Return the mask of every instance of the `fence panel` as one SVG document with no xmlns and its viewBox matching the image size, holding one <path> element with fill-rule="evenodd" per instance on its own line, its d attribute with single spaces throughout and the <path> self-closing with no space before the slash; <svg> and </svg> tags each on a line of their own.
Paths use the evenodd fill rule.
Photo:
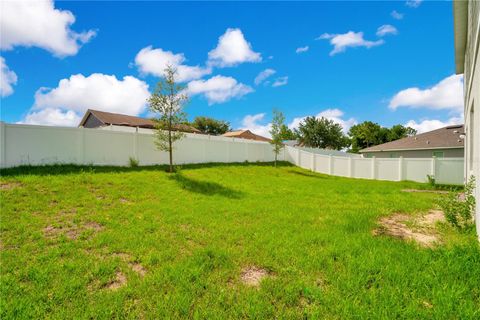
<svg viewBox="0 0 480 320">
<path fill-rule="evenodd" d="M 353 176 L 356 178 L 360 178 L 371 179 L 372 177 L 372 159 L 362 158 L 357 158 L 353 160 L 352 164 Z"/>
<path fill-rule="evenodd" d="M 424 159 L 404 158 L 404 168 L 405 170 L 404 179 L 413 181 L 422 182 L 428 182 L 427 175 L 432 174 L 432 159 Z"/>
<path fill-rule="evenodd" d="M 329 165 L 330 167 L 330 158 L 329 156 L 321 155 L 317 154 L 315 157 L 315 171 L 321 173 L 328 174 L 330 173 L 329 169 L 330 171 Z"/>
<path fill-rule="evenodd" d="M 332 169 L 332 174 L 334 175 L 348 177 L 349 175 L 349 163 L 350 159 L 346 157 L 338 157 L 334 156 L 336 157 L 332 157 L 333 162 Z"/>
<path fill-rule="evenodd" d="M 377 159 L 375 160 L 376 164 L 376 178 L 380 180 L 398 181 L 399 179 L 399 160 L 400 159 L 397 158 L 393 159 Z"/>
<path fill-rule="evenodd" d="M 464 184 L 464 163 L 463 159 L 437 158 L 435 166 L 435 179 L 437 183 L 444 184 Z"/>
</svg>

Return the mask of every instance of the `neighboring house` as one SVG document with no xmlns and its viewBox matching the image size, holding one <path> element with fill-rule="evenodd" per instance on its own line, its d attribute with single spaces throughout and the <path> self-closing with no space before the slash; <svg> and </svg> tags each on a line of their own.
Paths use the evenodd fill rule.
<svg viewBox="0 0 480 320">
<path fill-rule="evenodd" d="M 237 138 L 248 139 L 253 140 L 270 142 L 272 140 L 267 138 L 253 133 L 249 130 L 236 130 L 238 131 L 233 131 L 227 132 L 221 136 L 228 137 Z"/>
<path fill-rule="evenodd" d="M 283 143 L 284 145 L 292 147 L 295 147 L 300 145 L 300 142 L 297 140 L 284 140 Z"/>
<path fill-rule="evenodd" d="M 434 156 L 440 158 L 455 158 L 464 157 L 464 125 L 453 125 L 428 132 L 423 133 L 382 144 L 363 149 L 359 151 L 366 157 L 370 157 L 374 156 L 378 158 L 397 158 L 401 156 L 407 158 L 430 158 Z"/>
<path fill-rule="evenodd" d="M 454 24 L 455 52 L 456 74 L 464 73 L 464 111 L 466 140 L 465 157 L 465 174 L 467 179 L 472 175 L 476 177 L 476 188 L 475 192 L 476 200 L 476 216 L 477 234 L 480 238 L 480 47 L 480 1 L 453 1 Z"/>
<path fill-rule="evenodd" d="M 109 129 L 121 131 L 131 131 L 137 128 L 151 129 L 155 129 L 155 122 L 149 119 L 120 114 L 88 109 L 80 122 L 79 127 L 92 128 Z M 201 131 L 189 125 L 180 125 L 175 127 L 175 130 L 191 133 L 201 133 Z"/>
</svg>

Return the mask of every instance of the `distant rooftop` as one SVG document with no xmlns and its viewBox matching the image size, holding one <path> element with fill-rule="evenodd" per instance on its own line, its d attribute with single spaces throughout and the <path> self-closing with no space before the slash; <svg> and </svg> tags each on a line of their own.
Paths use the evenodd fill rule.
<svg viewBox="0 0 480 320">
<path fill-rule="evenodd" d="M 382 144 L 363 149 L 359 151 L 360 153 L 371 152 L 391 151 L 412 150 L 428 149 L 451 148 L 464 148 L 464 140 L 459 136 L 464 133 L 464 125 L 453 125 L 423 133 Z"/>
<path fill-rule="evenodd" d="M 235 131 L 231 131 L 224 134 L 221 136 L 227 137 L 231 137 L 247 139 L 261 141 L 271 141 L 271 140 L 267 138 L 253 133 L 249 130 L 237 130 Z"/>
<path fill-rule="evenodd" d="M 80 123 L 79 126 L 84 126 L 87 121 L 88 117 L 92 115 L 102 123 L 102 125 L 112 125 L 134 127 L 144 128 L 151 129 L 155 128 L 155 122 L 150 119 L 142 118 L 134 116 L 127 115 L 96 110 L 88 109 L 85 114 Z M 175 129 L 181 131 L 186 132 L 197 133 L 201 133 L 201 131 L 191 126 L 182 124 L 175 127 Z"/>
</svg>

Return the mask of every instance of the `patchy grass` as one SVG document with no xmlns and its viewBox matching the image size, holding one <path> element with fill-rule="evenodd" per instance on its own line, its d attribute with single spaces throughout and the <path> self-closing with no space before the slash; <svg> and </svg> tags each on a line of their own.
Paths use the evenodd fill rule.
<svg viewBox="0 0 480 320">
<path fill-rule="evenodd" d="M 442 239 L 441 244 L 431 248 L 386 236 L 371 235 L 381 218 L 397 213 L 418 217 L 434 208 L 435 199 L 445 195 L 432 193 L 401 192 L 405 189 L 426 189 L 426 185 L 349 179 L 316 174 L 284 164 L 274 169 L 270 164 L 186 165 L 178 174 L 167 174 L 164 167 L 130 168 L 57 166 L 3 170 L 1 181 L 1 232 L 0 315 L 1 319 L 70 318 L 321 318 L 333 319 L 360 318 L 480 318 L 480 250 L 473 231 L 458 233 L 445 224 L 437 223 L 435 234 Z"/>
</svg>

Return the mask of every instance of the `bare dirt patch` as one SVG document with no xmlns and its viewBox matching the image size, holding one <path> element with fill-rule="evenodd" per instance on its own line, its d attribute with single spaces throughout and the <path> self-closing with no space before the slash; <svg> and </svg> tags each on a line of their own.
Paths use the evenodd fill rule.
<svg viewBox="0 0 480 320">
<path fill-rule="evenodd" d="M 380 226 L 372 231 L 373 235 L 386 235 L 404 240 L 417 242 L 420 245 L 424 247 L 432 247 L 441 242 L 439 236 L 434 229 L 437 222 L 444 221 L 444 216 L 442 211 L 438 210 L 431 210 L 426 214 L 416 218 L 405 214 L 397 213 L 387 217 L 382 217 L 379 221 Z"/>
<path fill-rule="evenodd" d="M 403 189 L 402 192 L 417 193 L 427 193 L 444 194 L 448 194 L 449 192 L 450 191 L 440 190 L 431 190 L 413 189 Z"/>
<path fill-rule="evenodd" d="M 44 236 L 48 238 L 56 238 L 63 234 L 70 240 L 74 240 L 78 239 L 82 232 L 88 230 L 92 230 L 94 235 L 102 230 L 103 230 L 103 226 L 95 222 L 88 222 L 80 226 L 76 224 L 68 224 L 64 225 L 56 226 L 49 225 L 43 229 Z"/>
<path fill-rule="evenodd" d="M 255 287 L 259 287 L 260 284 L 263 279 L 269 276 L 271 276 L 270 272 L 269 272 L 265 269 L 254 266 L 249 266 L 251 267 L 244 268 L 242 271 L 241 276 L 241 280 L 245 285 Z"/>
<path fill-rule="evenodd" d="M 117 290 L 122 287 L 126 285 L 127 281 L 127 279 L 125 275 L 122 272 L 118 271 L 117 270 L 115 277 L 115 279 L 108 283 L 105 287 L 106 289 L 111 290 Z"/>
<path fill-rule="evenodd" d="M 22 184 L 18 182 L 0 182 L 0 190 L 9 190 L 23 186 L 22 185 Z"/>
<path fill-rule="evenodd" d="M 128 265 L 132 271 L 136 272 L 136 273 L 142 277 L 146 275 L 147 271 L 145 267 L 139 263 L 131 260 L 133 260 L 133 258 L 130 254 L 121 252 L 117 252 L 112 255 L 112 256 L 117 257 L 124 262 L 128 263 Z"/>
<path fill-rule="evenodd" d="M 130 263 L 129 265 L 131 269 L 142 277 L 146 275 L 147 271 L 140 263 Z"/>
<path fill-rule="evenodd" d="M 127 204 L 131 203 L 128 199 L 124 198 L 120 198 L 120 203 Z"/>
</svg>

